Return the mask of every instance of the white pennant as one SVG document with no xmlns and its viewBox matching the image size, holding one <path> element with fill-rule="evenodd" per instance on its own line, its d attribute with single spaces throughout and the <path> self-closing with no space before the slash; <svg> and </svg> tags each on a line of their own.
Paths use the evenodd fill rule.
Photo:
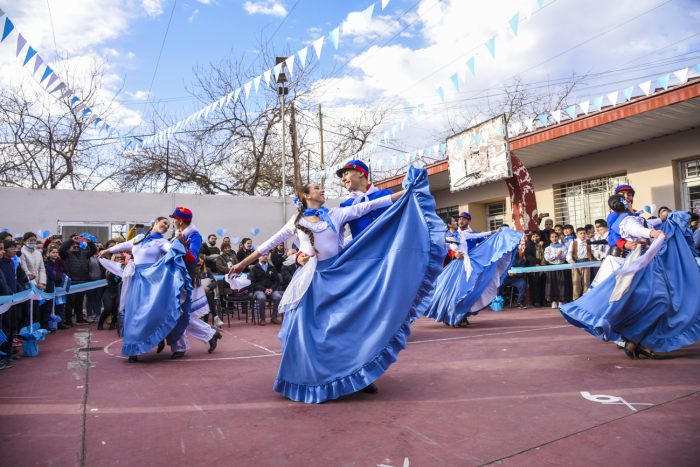
<svg viewBox="0 0 700 467">
<path fill-rule="evenodd" d="M 652 82 L 653 81 L 649 80 L 638 85 L 639 87 L 645 95 L 645 96 L 649 96 L 649 95 L 651 91 L 651 86 Z"/>
<path fill-rule="evenodd" d="M 266 86 L 270 87 L 270 81 L 272 70 L 273 69 L 269 69 L 265 71 L 263 75 L 265 82 Z"/>
<path fill-rule="evenodd" d="M 608 94 L 607 95 L 608 100 L 612 103 L 613 106 L 617 104 L 618 94 L 620 93 L 617 91 L 615 91 Z"/>
<path fill-rule="evenodd" d="M 584 101 L 579 104 L 579 106 L 582 110 L 584 114 L 588 114 L 590 106 L 590 101 Z"/>
<path fill-rule="evenodd" d="M 552 116 L 557 123 L 560 123 L 561 121 L 561 110 L 556 110 L 551 113 Z"/>
<path fill-rule="evenodd" d="M 253 80 L 255 91 L 257 93 L 258 93 L 261 80 L 262 76 L 260 75 Z"/>
<path fill-rule="evenodd" d="M 245 83 L 244 88 L 246 99 L 249 97 L 250 92 L 252 84 L 252 81 L 249 81 Z"/>
<path fill-rule="evenodd" d="M 234 94 L 234 92 L 230 92 L 226 97 L 226 100 L 225 105 L 229 105 L 232 98 Z"/>
<path fill-rule="evenodd" d="M 302 69 L 305 67 L 308 50 L 308 46 L 307 46 L 297 52 Z"/>
<path fill-rule="evenodd" d="M 679 70 L 673 72 L 674 76 L 681 82 L 679 83 L 686 83 L 688 79 L 688 73 L 689 69 L 686 66 L 686 68 Z"/>
<path fill-rule="evenodd" d="M 295 55 L 290 55 L 285 61 L 285 63 L 289 72 L 289 77 L 291 80 L 293 73 L 294 63 L 294 59 Z"/>
<path fill-rule="evenodd" d="M 312 43 L 316 53 L 318 59 L 320 60 L 321 56 L 321 53 L 325 37 L 326 36 L 321 36 L 316 40 Z"/>
<path fill-rule="evenodd" d="M 381 0 L 381 8 L 383 11 L 388 4 L 389 4 L 390 0 Z"/>
<path fill-rule="evenodd" d="M 525 125 L 528 131 L 528 132 L 532 132 L 534 129 L 534 120 L 530 119 L 525 121 Z"/>
</svg>

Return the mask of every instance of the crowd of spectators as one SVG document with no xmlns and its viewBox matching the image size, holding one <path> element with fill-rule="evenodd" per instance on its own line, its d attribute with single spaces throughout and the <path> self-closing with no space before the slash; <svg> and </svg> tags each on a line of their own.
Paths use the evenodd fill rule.
<svg viewBox="0 0 700 467">
<path fill-rule="evenodd" d="M 58 332 L 75 326 L 96 323 L 97 330 L 119 330 L 119 307 L 121 288 L 121 277 L 105 270 L 97 259 L 103 250 L 127 239 L 120 236 L 103 244 L 90 234 L 72 234 L 66 239 L 56 234 L 40 242 L 38 235 L 30 231 L 17 238 L 3 231 L 0 235 L 0 296 L 11 295 L 29 289 L 31 282 L 37 289 L 52 294 L 56 288 L 63 288 L 71 293 L 52 299 L 17 303 L 0 315 L 0 327 L 7 340 L 0 345 L 0 369 L 11 368 L 20 355 L 18 349 L 21 345 L 20 329 L 30 324 L 30 319 L 49 332 Z M 226 296 L 249 297 L 259 314 L 257 323 L 266 324 L 265 310 L 267 302 L 272 305 L 271 323 L 278 324 L 277 307 L 284 291 L 296 269 L 296 249 L 287 250 L 283 244 L 250 266 L 246 272 L 251 282 L 250 286 L 240 290 L 232 290 L 222 276 L 228 273 L 231 267 L 252 253 L 254 249 L 251 238 L 243 238 L 235 251 L 229 237 L 224 237 L 220 244 L 216 235 L 212 234 L 202 246 L 198 265 L 201 281 L 206 290 L 211 313 L 203 318 L 218 327 L 224 323 L 219 316 Z M 70 291 L 73 286 L 104 279 L 106 285 L 80 292 Z M 118 263 L 127 264 L 131 258 L 128 253 L 115 253 L 109 259 Z M 130 232 L 128 239 L 136 233 Z"/>
</svg>

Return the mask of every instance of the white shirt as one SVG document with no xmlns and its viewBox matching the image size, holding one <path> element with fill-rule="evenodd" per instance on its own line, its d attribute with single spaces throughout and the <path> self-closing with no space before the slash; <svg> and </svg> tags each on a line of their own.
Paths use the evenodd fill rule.
<svg viewBox="0 0 700 467">
<path fill-rule="evenodd" d="M 610 245 L 606 244 L 604 245 L 591 245 L 593 255 L 595 259 L 602 260 L 609 254 Z M 606 230 L 604 234 L 600 234 L 596 233 L 593 238 L 595 240 L 607 240 L 609 234 L 609 230 Z"/>
<path fill-rule="evenodd" d="M 587 248 L 587 241 L 576 238 L 570 242 L 567 249 L 567 257 L 566 255 L 567 262 L 581 262 L 588 261 Z M 577 258 L 573 258 L 573 247 L 574 243 L 577 243 Z"/>
<path fill-rule="evenodd" d="M 492 232 L 474 233 L 470 227 L 466 228 L 468 229 L 463 230 L 459 229 L 457 232 L 459 236 L 460 242 L 458 250 L 462 252 L 466 255 L 468 254 L 468 241 L 473 239 L 484 238 L 492 235 Z"/>
<path fill-rule="evenodd" d="M 377 209 L 389 206 L 393 203 L 390 195 L 370 201 L 343 207 L 329 209 L 328 215 L 335 227 L 335 232 L 324 220 L 313 224 L 302 217 L 298 223 L 313 232 L 315 242 L 312 246 L 308 235 L 294 226 L 297 215 L 291 218 L 280 230 L 256 248 L 260 254 L 266 254 L 279 244 L 296 235 L 298 235 L 300 251 L 310 256 L 317 255 L 319 261 L 331 258 L 339 253 L 344 241 L 343 236 L 345 225 L 349 222 Z M 318 252 L 314 252 L 314 246 Z"/>
<path fill-rule="evenodd" d="M 544 257 L 547 262 L 551 264 L 562 264 L 566 262 L 566 258 L 567 248 L 563 244 L 557 243 L 553 243 L 545 248 L 544 253 Z"/>
<path fill-rule="evenodd" d="M 134 264 L 138 265 L 145 264 L 150 264 L 154 263 L 164 256 L 173 246 L 167 239 L 159 238 L 152 239 L 146 242 L 141 242 L 145 235 L 141 234 L 129 241 L 118 244 L 107 250 L 111 253 L 117 253 L 131 250 Z"/>
</svg>

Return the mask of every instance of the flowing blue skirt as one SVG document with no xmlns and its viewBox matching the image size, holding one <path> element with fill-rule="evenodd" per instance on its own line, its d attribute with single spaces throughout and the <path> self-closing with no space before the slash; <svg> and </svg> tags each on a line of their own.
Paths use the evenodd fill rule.
<svg viewBox="0 0 700 467">
<path fill-rule="evenodd" d="M 499 287 L 516 257 L 518 246 L 523 234 L 518 231 L 507 228 L 503 229 L 482 242 L 469 252 L 472 270 L 470 277 L 466 277 L 463 260 L 455 260 L 449 263 L 437 278 L 434 293 L 429 297 L 427 307 L 424 311 L 425 316 L 450 325 L 455 325 L 462 321 L 465 317 L 475 315 L 497 297 Z"/>
<path fill-rule="evenodd" d="M 290 399 L 310 403 L 319 403 L 355 392 L 367 386 L 380 377 L 397 358 L 398 353 L 404 348 L 410 332 L 409 322 L 432 289 L 434 280 L 440 270 L 445 253 L 445 225 L 435 213 L 435 205 L 429 190 L 426 171 L 411 166 L 404 182 L 405 194 L 335 257 L 319 262 L 310 286 L 297 306 L 287 312 L 279 336 L 282 346 L 282 358 L 274 389 Z"/>
<path fill-rule="evenodd" d="M 561 312 L 568 322 L 584 329 L 603 341 L 616 340 L 621 337 L 654 351 L 667 352 L 693 344 L 700 336 L 700 271 L 686 239 L 689 214 L 682 212 L 672 212 L 661 228 L 669 238 L 663 247 L 645 268 L 635 274 L 629 289 L 620 299 L 611 303 L 610 298 L 616 283 L 615 273 L 577 300 L 561 307 Z"/>
<path fill-rule="evenodd" d="M 183 291 L 187 293 L 191 290 L 191 282 L 184 263 L 183 257 L 185 253 L 184 247 L 176 241 L 169 252 L 154 264 L 136 265 L 134 275 L 131 277 L 126 299 L 122 353 L 130 356 L 142 354 L 148 351 L 172 333 L 182 316 L 187 317 L 189 300 L 184 301 L 184 307 L 181 307 L 180 299 Z"/>
</svg>

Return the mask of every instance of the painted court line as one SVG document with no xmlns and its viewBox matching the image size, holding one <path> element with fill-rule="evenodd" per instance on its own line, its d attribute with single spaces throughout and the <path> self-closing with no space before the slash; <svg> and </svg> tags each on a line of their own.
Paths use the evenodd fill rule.
<svg viewBox="0 0 700 467">
<path fill-rule="evenodd" d="M 522 333 L 546 330 L 554 329 L 567 328 L 572 327 L 569 325 L 558 325 L 560 326 L 555 326 L 522 330 L 510 331 L 502 332 L 471 335 L 443 338 L 427 339 L 423 340 L 409 341 L 408 344 L 414 344 L 447 341 L 468 339 L 482 337 L 505 335 L 509 334 Z"/>
<path fill-rule="evenodd" d="M 266 357 L 277 356 L 281 355 L 281 353 L 270 353 L 258 355 L 243 356 L 235 357 L 224 357 L 202 358 L 188 358 L 172 360 L 168 359 L 162 360 L 165 362 L 186 362 L 209 361 L 236 360 L 240 360 L 260 358 Z M 117 343 L 121 341 L 121 338 L 114 341 L 105 346 L 104 351 L 109 356 L 122 359 L 127 359 L 127 357 L 125 356 L 114 354 L 109 350 L 112 345 Z M 264 349 L 270 352 L 273 352 L 268 349 Z"/>
</svg>

